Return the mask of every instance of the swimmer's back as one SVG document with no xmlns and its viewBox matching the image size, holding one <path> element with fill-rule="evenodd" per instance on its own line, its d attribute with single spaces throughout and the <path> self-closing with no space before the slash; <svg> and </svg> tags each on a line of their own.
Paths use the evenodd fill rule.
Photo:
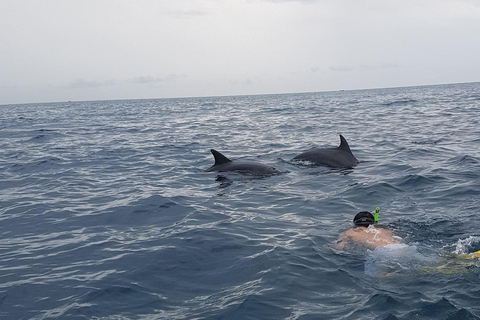
<svg viewBox="0 0 480 320">
<path fill-rule="evenodd" d="M 369 226 L 368 228 L 364 227 L 358 227 L 352 228 L 344 232 L 339 239 L 339 243 L 343 242 L 342 248 L 346 243 L 356 244 L 364 246 L 369 249 L 386 246 L 392 244 L 400 244 L 401 242 L 399 237 L 395 237 L 392 232 L 386 229 L 378 228 L 373 227 L 375 226 Z"/>
</svg>

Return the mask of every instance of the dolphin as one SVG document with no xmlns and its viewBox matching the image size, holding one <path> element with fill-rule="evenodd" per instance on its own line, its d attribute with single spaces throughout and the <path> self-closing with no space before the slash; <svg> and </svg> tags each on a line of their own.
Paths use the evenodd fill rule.
<svg viewBox="0 0 480 320">
<path fill-rule="evenodd" d="M 336 148 L 314 148 L 308 151 L 302 153 L 294 157 L 294 160 L 308 161 L 315 165 L 323 166 L 327 166 L 335 168 L 350 168 L 358 164 L 359 161 L 354 157 L 346 140 L 341 134 L 340 137 L 340 146 Z"/>
<path fill-rule="evenodd" d="M 281 172 L 273 167 L 263 164 L 251 161 L 247 161 L 237 160 L 233 161 L 229 159 L 219 152 L 213 149 L 210 150 L 214 157 L 215 161 L 214 165 L 205 171 L 210 172 L 214 171 L 221 172 L 238 172 L 236 173 L 255 175 L 264 176 L 280 174 Z"/>
</svg>

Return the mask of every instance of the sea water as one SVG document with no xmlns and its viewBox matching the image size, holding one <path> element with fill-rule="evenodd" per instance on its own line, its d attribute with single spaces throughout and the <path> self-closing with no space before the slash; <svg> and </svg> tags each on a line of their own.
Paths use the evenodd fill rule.
<svg viewBox="0 0 480 320">
<path fill-rule="evenodd" d="M 453 253 L 480 250 L 480 83 L 369 90 L 272 95 L 144 100 L 48 103 L 0 106 L 0 319 L 475 319 L 480 317 L 480 270 L 474 263 L 466 273 L 450 274 L 418 272 Z M 351 227 L 352 217 L 358 212 L 381 207 L 379 224 L 403 239 L 407 260 L 381 252 L 380 258 L 365 250 L 336 250 L 330 246 L 341 232 Z M 344 170 L 314 167 L 291 161 L 294 156 L 313 147 L 334 147 L 339 145 L 339 134 L 344 135 L 359 163 L 355 168 Z M 253 160 L 276 167 L 284 174 L 263 178 L 204 171 L 213 165 L 212 147 L 231 159 Z M 387 278 L 370 272 L 372 256 L 375 269 L 389 263 Z"/>
</svg>

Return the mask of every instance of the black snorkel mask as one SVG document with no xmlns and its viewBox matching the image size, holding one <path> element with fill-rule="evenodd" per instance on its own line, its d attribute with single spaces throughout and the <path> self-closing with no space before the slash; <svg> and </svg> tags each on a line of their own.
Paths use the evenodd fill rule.
<svg viewBox="0 0 480 320">
<path fill-rule="evenodd" d="M 355 226 L 360 226 L 367 227 L 370 225 L 376 223 L 375 218 L 370 212 L 366 211 L 361 211 L 363 212 L 360 212 L 356 215 L 355 216 L 353 220 Z"/>
</svg>

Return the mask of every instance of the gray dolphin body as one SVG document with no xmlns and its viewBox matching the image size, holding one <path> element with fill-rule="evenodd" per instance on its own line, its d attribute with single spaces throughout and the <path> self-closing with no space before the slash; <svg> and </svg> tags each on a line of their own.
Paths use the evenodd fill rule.
<svg viewBox="0 0 480 320">
<path fill-rule="evenodd" d="M 211 148 L 211 152 L 215 159 L 215 164 L 206 171 L 209 172 L 215 171 L 220 172 L 238 172 L 236 173 L 255 175 L 264 176 L 280 174 L 281 172 L 273 167 L 263 164 L 251 161 L 245 161 L 237 160 L 233 161 L 229 159 L 219 152 Z"/>
<path fill-rule="evenodd" d="M 358 160 L 354 157 L 346 140 L 341 134 L 340 136 L 341 143 L 339 147 L 335 148 L 314 148 L 310 150 L 300 154 L 293 158 L 295 160 L 308 161 L 315 165 L 323 166 L 327 166 L 335 168 L 350 168 L 358 164 Z"/>
</svg>

